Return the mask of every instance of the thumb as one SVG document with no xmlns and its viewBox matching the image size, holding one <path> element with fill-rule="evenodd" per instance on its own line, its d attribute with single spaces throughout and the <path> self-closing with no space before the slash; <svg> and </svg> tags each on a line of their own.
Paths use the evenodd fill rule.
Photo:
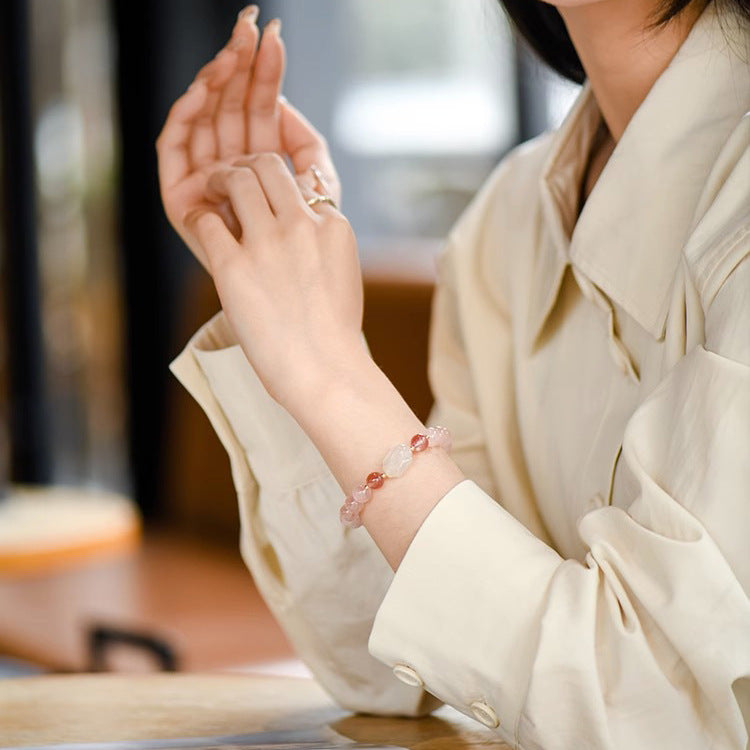
<svg viewBox="0 0 750 750">
<path fill-rule="evenodd" d="M 184 224 L 189 233 L 195 238 L 205 253 L 212 275 L 223 265 L 234 257 L 239 251 L 239 245 L 219 214 L 213 210 L 205 207 L 199 207 L 188 212 L 184 218 Z"/>
</svg>

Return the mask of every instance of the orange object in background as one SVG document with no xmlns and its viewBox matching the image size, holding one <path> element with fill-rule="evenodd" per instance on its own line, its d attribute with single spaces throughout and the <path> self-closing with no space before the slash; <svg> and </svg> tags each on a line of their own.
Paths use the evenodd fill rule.
<svg viewBox="0 0 750 750">
<path fill-rule="evenodd" d="M 56 572 L 96 558 L 102 559 L 136 548 L 140 536 L 140 518 L 131 501 L 124 497 L 113 493 L 71 487 L 49 486 L 39 487 L 24 486 L 11 488 L 9 495 L 0 502 L 0 578 Z"/>
</svg>

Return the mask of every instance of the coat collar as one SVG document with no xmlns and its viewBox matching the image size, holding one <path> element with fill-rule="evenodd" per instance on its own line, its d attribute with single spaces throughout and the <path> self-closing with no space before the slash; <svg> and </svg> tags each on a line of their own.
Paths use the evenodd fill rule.
<svg viewBox="0 0 750 750">
<path fill-rule="evenodd" d="M 664 336 L 669 292 L 681 252 L 696 219 L 694 215 L 708 176 L 725 141 L 750 107 L 750 67 L 742 55 L 747 54 L 747 28 L 741 19 L 718 14 L 711 2 L 694 25 L 690 34 L 631 119 L 576 222 L 578 192 L 591 144 L 602 118 L 590 87 L 585 85 L 555 139 L 541 175 L 540 194 L 544 220 L 551 240 L 536 268 L 530 326 L 535 341 L 554 305 L 566 265 L 574 265 L 657 340 Z"/>
</svg>

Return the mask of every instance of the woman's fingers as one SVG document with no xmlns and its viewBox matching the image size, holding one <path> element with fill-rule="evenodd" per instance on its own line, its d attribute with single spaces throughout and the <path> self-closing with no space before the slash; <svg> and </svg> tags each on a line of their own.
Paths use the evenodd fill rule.
<svg viewBox="0 0 750 750">
<path fill-rule="evenodd" d="M 243 237 L 261 236 L 272 228 L 273 213 L 255 170 L 244 167 L 225 167 L 216 170 L 208 177 L 206 189 L 206 199 L 218 203 L 227 198 L 241 226 Z"/>
<path fill-rule="evenodd" d="M 208 92 L 205 82 L 197 81 L 172 105 L 162 130 L 156 142 L 158 157 L 158 165 L 160 181 L 163 194 L 187 176 L 191 170 L 190 145 L 194 121 L 204 107 Z"/>
<path fill-rule="evenodd" d="M 340 191 L 338 179 L 327 144 L 324 138 L 302 114 L 285 100 L 280 103 L 281 111 L 281 135 L 283 151 L 289 155 L 295 171 L 298 175 L 305 175 L 314 165 L 321 171 L 327 184 L 333 195 L 338 201 Z"/>
<path fill-rule="evenodd" d="M 234 51 L 224 48 L 217 55 L 213 62 L 215 64 L 210 74 L 199 76 L 197 81 L 205 81 L 208 91 L 204 104 L 194 121 L 193 127 L 190 139 L 190 155 L 191 163 L 194 168 L 200 168 L 216 160 L 218 156 L 218 141 L 215 130 L 214 121 L 214 115 L 221 96 L 222 88 L 233 72 L 237 61 L 237 56 Z"/>
<path fill-rule="evenodd" d="M 321 194 L 298 176 L 292 175 L 281 157 L 273 153 L 241 157 L 230 166 L 218 169 L 208 177 L 205 198 L 217 204 L 228 199 L 241 227 L 243 237 L 250 239 L 267 237 L 273 233 L 274 226 L 294 221 L 296 217 L 340 217 L 338 210 L 329 202 L 320 200 Z"/>
<path fill-rule="evenodd" d="M 248 134 L 248 149 L 251 153 L 274 152 L 281 152 L 281 142 L 279 134 L 279 122 L 280 114 L 278 101 L 283 79 L 285 64 L 285 50 L 280 35 L 281 23 L 280 19 L 274 19 L 266 26 L 260 43 L 246 100 L 246 110 Z"/>
<path fill-rule="evenodd" d="M 234 256 L 240 249 L 237 242 L 228 229 L 223 219 L 216 212 L 203 208 L 199 208 L 189 213 L 185 218 L 185 226 L 205 251 L 209 267 L 209 271 L 213 274 L 219 266 Z"/>
<path fill-rule="evenodd" d="M 227 197 L 211 205 L 211 209 L 217 213 L 223 220 L 225 224 L 236 240 L 240 241 L 242 234 L 242 228 L 235 214 L 230 201 Z"/>
<path fill-rule="evenodd" d="M 281 157 L 274 153 L 267 153 L 239 159 L 234 162 L 234 166 L 253 170 L 264 192 L 269 205 L 275 216 L 282 219 L 286 218 L 307 208 L 297 183 Z"/>
<path fill-rule="evenodd" d="M 237 54 L 236 66 L 231 76 L 224 84 L 214 117 L 219 157 L 224 159 L 246 153 L 247 147 L 246 121 L 244 108 L 252 67 L 255 57 L 259 34 L 256 24 L 258 13 L 258 6 L 249 6 L 240 13 L 228 47 Z"/>
</svg>

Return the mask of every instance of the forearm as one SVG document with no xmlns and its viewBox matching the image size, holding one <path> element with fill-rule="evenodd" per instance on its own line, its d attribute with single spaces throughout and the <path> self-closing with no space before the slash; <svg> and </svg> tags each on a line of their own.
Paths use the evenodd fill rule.
<svg viewBox="0 0 750 750">
<path fill-rule="evenodd" d="M 312 388 L 297 392 L 285 405 L 315 444 L 342 488 L 342 499 L 371 472 L 379 470 L 385 453 L 396 444 L 407 442 L 415 433 L 424 433 L 424 426 L 412 411 L 389 380 L 362 348 L 342 356 L 340 365 L 332 365 L 311 379 Z M 412 540 L 426 517 L 444 495 L 465 477 L 444 449 L 434 448 L 420 453 L 404 476 L 386 481 L 364 508 L 361 515 L 363 524 L 393 569 L 397 569 Z"/>
<path fill-rule="evenodd" d="M 346 709 L 381 714 L 417 715 L 437 707 L 437 700 L 396 680 L 391 670 L 368 653 L 367 643 L 375 615 L 392 579 L 392 571 L 366 531 L 351 534 L 334 520 L 341 501 L 341 489 L 302 430 L 269 395 L 241 351 L 222 314 L 203 327 L 172 366 L 172 370 L 205 411 L 230 457 L 242 524 L 241 551 L 258 588 L 297 652 L 328 692 Z M 348 585 L 366 579 L 367 586 Z"/>
</svg>

